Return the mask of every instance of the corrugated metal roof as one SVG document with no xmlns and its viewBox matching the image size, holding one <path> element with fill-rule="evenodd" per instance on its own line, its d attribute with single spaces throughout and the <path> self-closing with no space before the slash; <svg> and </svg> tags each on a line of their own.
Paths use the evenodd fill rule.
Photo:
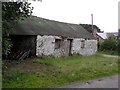
<svg viewBox="0 0 120 90">
<path fill-rule="evenodd" d="M 100 37 L 104 39 L 108 39 L 108 37 L 112 35 L 116 37 L 118 36 L 118 32 L 111 32 L 107 33 L 97 33 Z"/>
<path fill-rule="evenodd" d="M 106 33 L 97 33 L 101 38 L 106 39 L 108 38 Z"/>
<path fill-rule="evenodd" d="M 10 34 L 15 35 L 53 35 L 67 37 L 85 38 L 94 39 L 94 36 L 91 34 L 80 25 L 76 24 L 73 24 L 61 22 L 51 20 L 45 19 L 39 17 L 33 16 L 30 17 L 25 19 L 26 20 L 19 21 L 19 22 L 14 29 L 14 31 Z"/>
</svg>

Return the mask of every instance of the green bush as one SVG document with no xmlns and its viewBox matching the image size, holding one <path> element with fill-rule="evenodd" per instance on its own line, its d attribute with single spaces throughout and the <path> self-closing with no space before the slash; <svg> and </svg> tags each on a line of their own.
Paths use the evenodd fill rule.
<svg viewBox="0 0 120 90">
<path fill-rule="evenodd" d="M 104 40 L 103 42 L 99 43 L 99 50 L 102 51 L 117 51 L 118 49 L 118 43 L 116 39 L 112 36 L 109 36 L 108 39 Z"/>
</svg>

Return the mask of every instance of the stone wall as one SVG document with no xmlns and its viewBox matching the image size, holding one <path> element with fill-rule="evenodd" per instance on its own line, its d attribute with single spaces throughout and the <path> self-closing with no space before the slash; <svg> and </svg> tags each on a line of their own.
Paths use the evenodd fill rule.
<svg viewBox="0 0 120 90">
<path fill-rule="evenodd" d="M 70 43 L 66 40 L 68 39 L 63 39 L 57 36 L 45 36 L 47 35 L 43 36 L 38 35 L 37 38 L 36 54 L 36 56 L 40 57 L 49 56 L 59 57 L 62 56 L 68 56 L 69 54 L 69 50 L 68 52 L 69 46 L 68 48 L 69 44 Z M 61 45 L 59 49 L 55 49 L 55 39 L 61 39 L 62 40 Z"/>
<path fill-rule="evenodd" d="M 89 56 L 87 55 L 92 55 L 96 53 L 97 49 L 97 40 L 91 40 L 80 39 L 76 38 L 78 39 L 73 39 L 72 52 L 71 50 L 72 54 L 77 54 L 82 55 L 86 56 L 85 55 Z M 84 41 L 84 47 L 80 47 L 82 46 L 82 40 Z"/>
<path fill-rule="evenodd" d="M 69 41 L 66 39 L 62 39 L 61 45 L 59 49 L 54 49 L 54 56 L 56 57 L 65 56 L 69 56 Z"/>
<path fill-rule="evenodd" d="M 42 36 L 38 35 L 37 37 L 37 41 L 36 52 L 36 56 L 40 57 L 47 56 L 53 56 L 54 52 L 54 43 L 53 43 L 55 39 L 54 38 L 53 36 Z"/>
<path fill-rule="evenodd" d="M 70 42 L 71 41 L 64 38 L 63 40 L 61 37 L 55 36 L 42 36 L 38 35 L 37 38 L 36 54 L 36 56 L 40 57 L 49 56 L 59 57 L 62 56 L 69 56 Z M 96 53 L 97 49 L 97 40 L 86 40 L 78 38 L 74 38 L 72 41 L 71 54 L 87 55 L 92 55 Z M 62 42 L 60 48 L 56 49 L 55 48 L 55 39 L 62 39 Z M 83 43 L 82 41 L 84 41 L 84 47 L 81 47 Z"/>
</svg>

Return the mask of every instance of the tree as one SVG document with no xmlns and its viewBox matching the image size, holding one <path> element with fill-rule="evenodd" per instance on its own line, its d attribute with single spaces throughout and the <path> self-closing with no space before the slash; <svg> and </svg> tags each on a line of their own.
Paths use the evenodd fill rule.
<svg viewBox="0 0 120 90">
<path fill-rule="evenodd" d="M 107 37 L 109 38 L 105 40 L 101 43 L 100 44 L 100 50 L 103 51 L 117 51 L 118 42 L 117 41 L 114 36 L 110 35 L 112 36 Z"/>
<path fill-rule="evenodd" d="M 32 13 L 33 7 L 30 7 L 30 3 L 26 2 L 3 2 L 2 5 L 2 54 L 3 58 L 6 57 L 7 57 L 7 56 L 10 52 L 10 50 L 12 46 L 12 44 L 11 40 L 9 36 L 11 32 L 12 31 L 14 26 L 16 25 L 19 20 L 25 20 L 23 19 L 29 17 Z"/>
</svg>

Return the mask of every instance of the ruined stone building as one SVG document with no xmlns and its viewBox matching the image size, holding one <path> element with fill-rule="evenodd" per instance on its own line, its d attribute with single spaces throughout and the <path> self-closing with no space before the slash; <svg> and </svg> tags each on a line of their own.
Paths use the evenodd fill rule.
<svg viewBox="0 0 120 90">
<path fill-rule="evenodd" d="M 15 58 L 23 58 L 31 56 L 43 57 L 50 56 L 56 57 L 74 55 L 92 55 L 96 53 L 97 49 L 97 40 L 95 40 L 94 36 L 91 34 L 80 25 L 76 24 L 67 23 L 55 21 L 37 17 L 35 16 L 31 16 L 31 17 L 24 19 L 26 20 L 19 21 L 19 22 L 14 29 L 14 30 L 11 34 L 11 38 L 13 42 L 12 57 Z"/>
</svg>

